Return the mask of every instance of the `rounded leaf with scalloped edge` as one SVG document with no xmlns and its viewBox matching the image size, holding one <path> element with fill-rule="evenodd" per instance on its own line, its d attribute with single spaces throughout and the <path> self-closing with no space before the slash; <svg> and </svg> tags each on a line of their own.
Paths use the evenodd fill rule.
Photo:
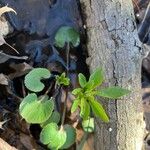
<svg viewBox="0 0 150 150">
<path fill-rule="evenodd" d="M 67 135 L 63 127 L 62 127 L 59 129 L 58 125 L 55 123 L 51 123 L 47 125 L 42 129 L 42 130 L 40 134 L 40 141 L 44 144 L 48 144 L 48 146 L 50 149 L 55 150 L 60 149 L 60 147 L 62 147 L 66 141 L 67 137 Z"/>
<path fill-rule="evenodd" d="M 67 136 L 66 141 L 64 144 L 60 149 L 67 149 L 72 146 L 75 142 L 76 138 L 76 132 L 75 128 L 74 128 L 71 126 L 67 124 L 65 126 L 64 124 L 64 129 L 66 133 Z"/>
<path fill-rule="evenodd" d="M 45 96 L 40 98 L 40 100 L 38 100 L 37 95 L 33 93 L 34 94 L 28 94 L 23 100 L 20 105 L 19 110 L 20 114 L 26 121 L 26 122 L 34 124 L 41 123 L 45 122 L 51 115 L 54 108 L 54 102 L 50 99 L 51 100 L 46 99 L 49 97 Z"/>
<path fill-rule="evenodd" d="M 25 76 L 25 81 L 24 81 L 26 88 L 27 88 L 31 91 L 35 92 L 39 92 L 43 90 L 45 86 L 44 85 L 41 81 L 41 79 L 46 79 L 50 78 L 51 73 L 50 72 L 48 69 L 44 68 L 36 68 L 32 70 Z"/>
<path fill-rule="evenodd" d="M 66 26 L 62 26 L 64 27 L 59 28 L 55 36 L 55 45 L 58 47 L 63 48 L 67 42 L 68 44 L 70 43 L 75 47 L 77 47 L 80 43 L 80 36 L 78 32 L 72 27 Z"/>
</svg>

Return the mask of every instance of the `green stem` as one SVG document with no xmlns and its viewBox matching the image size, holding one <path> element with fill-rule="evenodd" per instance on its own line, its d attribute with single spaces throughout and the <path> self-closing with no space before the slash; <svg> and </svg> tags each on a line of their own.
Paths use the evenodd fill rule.
<svg viewBox="0 0 150 150">
<path fill-rule="evenodd" d="M 64 104 L 63 114 L 61 124 L 63 127 L 64 123 L 66 114 L 67 104 L 68 91 L 68 87 L 66 90 L 66 94 Z M 67 68 L 66 75 L 68 78 L 69 66 L 69 59 L 70 47 L 69 43 L 67 43 L 66 52 L 66 58 Z"/>
<path fill-rule="evenodd" d="M 50 91 L 52 87 L 52 85 L 50 85 L 48 89 L 46 91 L 42 98 L 39 100 L 40 102 L 44 100 L 47 95 Z"/>
<path fill-rule="evenodd" d="M 89 133 L 87 132 L 85 132 L 83 136 L 79 145 L 77 145 L 77 150 L 82 150 L 85 143 L 88 137 Z"/>
</svg>

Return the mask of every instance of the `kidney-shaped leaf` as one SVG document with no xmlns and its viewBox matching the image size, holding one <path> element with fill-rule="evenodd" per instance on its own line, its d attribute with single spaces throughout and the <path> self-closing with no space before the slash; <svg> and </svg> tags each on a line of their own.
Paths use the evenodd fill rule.
<svg viewBox="0 0 150 150">
<path fill-rule="evenodd" d="M 53 122 L 54 123 L 58 124 L 60 120 L 60 114 L 56 111 L 54 111 L 48 120 L 47 120 L 43 123 L 41 125 L 42 128 L 48 124 Z"/>
<path fill-rule="evenodd" d="M 43 79 L 47 79 L 50 78 L 50 74 L 51 75 L 48 69 L 44 68 L 36 68 L 34 69 L 28 73 L 25 77 L 25 86 L 30 90 L 34 92 L 39 92 L 43 90 L 44 88 L 44 84 L 39 80 Z"/>
<path fill-rule="evenodd" d="M 120 88 L 122 87 L 115 86 L 114 87 L 104 88 L 106 89 L 101 89 L 101 91 L 97 92 L 97 95 L 108 98 L 111 98 L 116 99 L 121 97 L 127 94 L 129 94 L 130 91 L 126 89 Z"/>
<path fill-rule="evenodd" d="M 67 136 L 66 141 L 62 147 L 59 149 L 67 149 L 72 145 L 75 143 L 76 137 L 76 131 L 72 126 L 68 125 L 64 125 L 64 129 L 66 133 Z"/>
<path fill-rule="evenodd" d="M 60 148 L 62 146 L 63 146 L 66 141 L 67 137 L 67 135 L 64 129 L 60 128 L 62 129 L 59 129 L 56 123 L 51 123 L 47 125 L 46 125 L 43 129 L 40 134 L 40 141 L 44 144 L 48 144 L 48 147 L 52 149 L 52 150 L 56 150 Z"/>
<path fill-rule="evenodd" d="M 74 47 L 77 47 L 79 45 L 80 41 L 79 33 L 73 28 L 68 26 L 64 26 L 60 28 L 57 32 L 55 38 L 55 42 L 56 46 L 59 46 L 57 47 L 63 48 L 65 45 L 65 43 L 69 43 L 67 44 L 71 43 Z"/>
<path fill-rule="evenodd" d="M 37 96 L 35 95 L 37 94 L 29 94 L 29 95 L 25 97 L 20 105 L 19 109 L 20 113 L 20 114 L 28 123 L 32 123 L 34 124 L 38 123 L 42 123 L 46 121 L 51 115 L 54 108 L 54 102 L 51 100 L 38 100 Z"/>
<path fill-rule="evenodd" d="M 90 102 L 90 105 L 95 116 L 99 117 L 99 118 L 105 122 L 109 122 L 109 119 L 104 109 L 100 103 L 95 100 L 88 101 Z"/>
</svg>

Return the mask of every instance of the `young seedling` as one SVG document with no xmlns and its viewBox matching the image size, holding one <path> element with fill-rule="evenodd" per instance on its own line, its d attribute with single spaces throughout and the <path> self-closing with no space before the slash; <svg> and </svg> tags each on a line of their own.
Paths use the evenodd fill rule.
<svg viewBox="0 0 150 150">
<path fill-rule="evenodd" d="M 99 90 L 96 89 L 97 87 L 101 85 L 104 80 L 104 78 L 103 73 L 101 69 L 95 69 L 97 70 L 93 73 L 91 75 L 88 81 L 87 81 L 85 76 L 82 74 L 81 73 L 78 75 L 79 83 L 81 87 L 81 88 L 74 89 L 72 92 L 75 96 L 76 97 L 73 103 L 71 110 L 72 113 L 78 109 L 79 107 L 80 109 L 80 116 L 84 119 L 82 120 L 87 120 L 90 116 L 91 109 L 94 114 L 94 115 L 98 117 L 105 122 L 109 122 L 109 118 L 106 113 L 101 103 L 96 100 L 96 96 L 99 96 L 112 99 L 117 99 L 129 93 L 129 90 L 127 90 L 117 86 L 115 87 L 111 87 Z"/>
</svg>

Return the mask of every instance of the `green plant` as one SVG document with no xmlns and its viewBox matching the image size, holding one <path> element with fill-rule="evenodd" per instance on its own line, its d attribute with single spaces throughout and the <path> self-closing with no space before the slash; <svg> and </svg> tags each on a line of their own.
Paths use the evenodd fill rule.
<svg viewBox="0 0 150 150">
<path fill-rule="evenodd" d="M 57 112 L 55 104 L 55 94 L 50 98 L 48 95 L 51 89 L 51 85 L 47 90 L 45 89 L 45 85 L 43 84 L 42 80 L 46 80 L 50 78 L 51 74 L 49 70 L 44 68 L 36 68 L 31 71 L 25 76 L 25 80 L 24 82 L 26 87 L 31 93 L 26 96 L 22 101 L 19 107 L 19 111 L 21 116 L 29 123 L 35 124 L 39 124 L 41 126 L 42 130 L 40 134 L 40 141 L 51 149 L 53 150 L 64 149 L 68 148 L 75 143 L 76 139 L 76 129 L 71 125 L 65 123 L 66 110 L 67 102 L 68 89 L 66 88 L 70 83 L 70 79 L 68 78 L 68 74 L 69 66 L 68 68 L 69 58 L 69 52 L 71 46 L 78 46 L 80 42 L 79 34 L 76 30 L 70 27 L 61 27 L 56 34 L 55 39 L 55 45 L 61 48 L 66 48 L 67 68 L 66 73 L 63 73 L 60 75 L 55 76 L 55 82 L 59 89 L 65 87 L 66 91 L 66 97 L 64 103 L 64 107 L 63 112 Z M 117 87 L 111 87 L 99 90 L 95 89 L 100 85 L 101 85 L 104 80 L 103 73 L 101 69 L 97 69 L 90 77 L 88 81 L 84 75 L 80 73 L 78 76 L 80 87 L 73 90 L 72 92 L 75 96 L 75 99 L 72 105 L 71 111 L 72 113 L 78 109 L 80 110 L 80 116 L 82 119 L 82 126 L 85 133 L 82 140 L 80 145 L 77 145 L 77 149 L 81 150 L 86 139 L 88 134 L 94 131 L 94 118 L 91 118 L 91 109 L 93 113 L 104 121 L 108 123 L 109 119 L 104 109 L 100 103 L 96 100 L 96 96 L 100 96 L 102 97 L 116 99 L 130 92 L 128 90 Z M 40 97 L 38 92 L 43 93 L 46 90 Z M 62 117 L 60 117 L 60 113 L 62 113 Z"/>
<path fill-rule="evenodd" d="M 109 119 L 104 109 L 101 104 L 101 103 L 96 100 L 96 96 L 99 96 L 112 99 L 117 99 L 129 93 L 129 90 L 127 90 L 117 86 L 113 87 L 105 88 L 106 89 L 97 90 L 96 88 L 101 85 L 104 80 L 104 77 L 101 69 L 96 69 L 96 71 L 92 74 L 91 75 L 88 81 L 87 81 L 85 76 L 84 75 L 80 73 L 78 76 L 79 80 L 79 85 L 80 83 L 81 88 L 77 88 L 72 91 L 76 98 L 73 103 L 71 110 L 72 113 L 78 109 L 76 108 L 80 108 L 80 116 L 84 119 L 82 120 L 86 120 L 89 118 L 91 109 L 95 116 L 96 116 L 103 120 L 104 122 L 108 122 L 109 120 Z"/>
</svg>

